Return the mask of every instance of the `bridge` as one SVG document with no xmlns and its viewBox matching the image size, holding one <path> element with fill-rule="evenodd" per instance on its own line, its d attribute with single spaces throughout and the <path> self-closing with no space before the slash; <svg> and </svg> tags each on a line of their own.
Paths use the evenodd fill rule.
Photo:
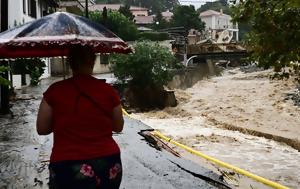
<svg viewBox="0 0 300 189">
<path fill-rule="evenodd" d="M 232 41 L 233 36 L 229 34 L 229 33 L 225 31 L 221 32 L 219 38 L 216 40 L 214 40 L 207 38 L 203 35 L 193 39 L 193 35 L 189 35 L 189 32 L 183 27 L 176 27 L 172 28 L 161 30 L 161 32 L 167 32 L 174 41 L 172 43 L 172 49 L 176 56 L 183 56 L 183 61 L 186 66 L 189 60 L 194 59 L 192 58 L 203 60 L 238 60 L 247 56 L 249 52 L 239 43 Z"/>
<path fill-rule="evenodd" d="M 177 56 L 183 55 L 183 63 L 187 66 L 189 61 L 192 59 L 197 59 L 202 61 L 211 60 L 240 60 L 240 59 L 248 56 L 249 52 L 239 44 L 237 43 L 213 43 L 207 42 L 209 43 L 189 44 L 184 44 L 186 45 L 178 44 L 173 44 L 173 48 L 175 48 L 175 53 L 176 51 Z"/>
</svg>

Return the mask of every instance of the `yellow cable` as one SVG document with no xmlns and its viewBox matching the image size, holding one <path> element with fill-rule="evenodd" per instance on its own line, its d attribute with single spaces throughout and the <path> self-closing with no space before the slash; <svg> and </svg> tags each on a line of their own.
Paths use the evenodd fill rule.
<svg viewBox="0 0 300 189">
<path fill-rule="evenodd" d="M 129 117 L 132 118 L 127 112 L 126 110 L 122 108 L 122 110 L 123 114 L 124 114 Z"/>
<path fill-rule="evenodd" d="M 204 158 L 221 166 L 233 170 L 238 173 L 242 174 L 257 181 L 276 189 L 291 189 L 280 184 L 269 180 L 242 169 L 219 160 L 202 153 L 184 145 L 172 140 L 172 139 L 165 136 L 161 133 L 158 131 L 153 131 L 152 133 L 157 136 L 163 139 L 168 142 L 169 142 L 186 150 L 191 153 Z M 126 112 L 126 110 L 122 108 L 122 112 L 127 116 L 132 119 L 131 115 Z"/>
<path fill-rule="evenodd" d="M 169 142 L 186 150 L 190 152 L 191 153 L 204 158 L 219 165 L 233 170 L 238 173 L 242 174 L 255 180 L 271 187 L 278 189 L 289 189 L 289 188 L 284 186 L 277 183 L 264 178 L 256 175 L 247 171 L 237 167 L 221 161 L 217 159 L 211 157 L 207 155 L 193 149 L 177 142 L 172 140 L 164 135 L 157 131 L 153 131 L 152 133 L 157 136 Z"/>
</svg>

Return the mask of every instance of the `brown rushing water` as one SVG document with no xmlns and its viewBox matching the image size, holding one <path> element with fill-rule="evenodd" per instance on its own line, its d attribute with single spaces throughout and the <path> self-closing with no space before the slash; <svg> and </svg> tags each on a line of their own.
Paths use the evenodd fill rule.
<svg viewBox="0 0 300 189">
<path fill-rule="evenodd" d="M 175 94 L 180 104 L 176 107 L 153 112 L 135 114 L 134 117 L 140 120 L 154 128 L 186 145 L 194 148 L 211 156 L 234 165 L 271 180 L 292 188 L 298 188 L 300 185 L 300 152 L 286 144 L 263 138 L 235 131 L 228 130 L 225 126 L 229 124 L 234 126 L 265 132 L 275 136 L 280 136 L 297 141 L 299 140 L 300 114 L 300 108 L 295 106 L 293 102 L 284 100 L 285 94 L 290 92 L 295 86 L 289 81 L 270 81 L 268 78 L 269 71 L 249 73 L 242 73 L 237 69 L 230 71 L 226 71 L 223 76 L 206 79 L 184 90 L 175 89 Z M 256 188 L 268 188 L 264 186 L 256 186 Z M 245 188 L 245 185 L 240 186 L 240 188 Z M 246 188 L 251 188 L 253 185 Z"/>
</svg>

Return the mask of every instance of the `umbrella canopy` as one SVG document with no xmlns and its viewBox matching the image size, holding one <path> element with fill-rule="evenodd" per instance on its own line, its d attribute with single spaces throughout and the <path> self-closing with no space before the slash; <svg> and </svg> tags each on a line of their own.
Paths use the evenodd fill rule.
<svg viewBox="0 0 300 189">
<path fill-rule="evenodd" d="M 36 57 L 44 57 L 63 56 L 68 55 L 69 48 L 73 45 L 80 45 L 84 46 L 86 45 L 92 47 L 95 53 L 129 53 L 131 50 L 126 43 L 110 31 L 100 24 L 94 22 L 84 17 L 64 12 L 57 12 L 50 15 L 46 16 L 10 30 L 0 33 L 0 58 Z"/>
</svg>

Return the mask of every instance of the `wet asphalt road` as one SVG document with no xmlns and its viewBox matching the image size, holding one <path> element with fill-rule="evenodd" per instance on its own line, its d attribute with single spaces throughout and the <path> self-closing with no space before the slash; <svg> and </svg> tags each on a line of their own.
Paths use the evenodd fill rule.
<svg viewBox="0 0 300 189">
<path fill-rule="evenodd" d="M 35 129 L 35 122 L 38 106 L 42 96 L 42 93 L 53 80 L 53 79 L 43 81 L 41 86 L 31 88 L 31 87 L 18 91 L 17 97 L 24 99 L 22 100 L 14 101 L 12 110 L 14 113 L 14 118 L 7 117 L 0 117 L 0 189 L 13 188 L 47 188 L 48 178 L 48 171 L 47 167 L 52 144 L 52 135 L 46 136 L 37 136 Z M 180 189 L 209 188 L 220 188 L 213 184 L 202 179 L 201 175 L 207 177 L 217 180 L 219 176 L 208 170 L 190 161 L 177 157 L 166 151 L 159 151 L 149 145 L 138 133 L 141 130 L 150 128 L 139 121 L 125 117 L 125 124 L 123 133 L 113 136 L 120 146 L 122 154 L 123 170 L 123 179 L 120 188 L 133 189 L 171 189 L 176 188 Z"/>
</svg>

